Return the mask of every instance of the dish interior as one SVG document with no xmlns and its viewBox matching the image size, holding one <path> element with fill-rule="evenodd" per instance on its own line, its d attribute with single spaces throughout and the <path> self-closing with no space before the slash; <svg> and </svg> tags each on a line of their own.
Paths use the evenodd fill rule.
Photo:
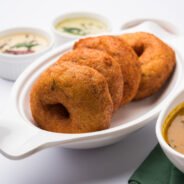
<svg viewBox="0 0 184 184">
<path fill-rule="evenodd" d="M 122 107 L 116 112 L 114 113 L 111 124 L 111 128 L 128 125 L 130 126 L 135 123 L 139 123 L 148 119 L 155 117 L 160 110 L 165 101 L 172 97 L 177 87 L 178 89 L 180 79 L 181 71 L 181 61 L 177 56 L 177 64 L 175 69 L 171 77 L 158 93 L 148 98 L 139 101 L 135 101 L 128 104 Z M 29 98 L 30 91 L 32 85 L 42 72 L 56 61 L 62 54 L 71 49 L 71 44 L 66 48 L 61 49 L 56 53 L 47 57 L 47 59 L 43 59 L 39 61 L 39 64 L 32 66 L 32 70 L 28 69 L 30 70 L 25 75 L 25 81 L 22 80 L 18 87 L 19 89 L 15 96 L 16 100 L 16 108 L 20 116 L 26 121 L 24 122 L 29 122 L 36 125 L 32 117 L 30 109 Z"/>
</svg>

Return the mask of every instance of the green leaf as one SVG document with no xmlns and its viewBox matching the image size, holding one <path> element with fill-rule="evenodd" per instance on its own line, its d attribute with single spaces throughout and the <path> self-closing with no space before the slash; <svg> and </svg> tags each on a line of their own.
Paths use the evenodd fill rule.
<svg viewBox="0 0 184 184">
<path fill-rule="evenodd" d="M 31 48 L 36 46 L 39 44 L 34 41 L 29 41 L 31 42 L 25 42 L 16 44 L 10 48 L 19 48 L 24 47 L 28 49 L 26 50 L 31 50 Z"/>
<path fill-rule="evenodd" d="M 86 34 L 82 29 L 74 27 L 63 27 L 63 31 L 67 32 L 68 33 L 76 35 L 85 36 Z"/>
</svg>

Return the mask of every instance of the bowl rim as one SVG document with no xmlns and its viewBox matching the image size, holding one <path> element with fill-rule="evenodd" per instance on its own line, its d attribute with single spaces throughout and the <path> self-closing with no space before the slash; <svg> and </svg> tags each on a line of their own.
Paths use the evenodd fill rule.
<svg viewBox="0 0 184 184">
<path fill-rule="evenodd" d="M 137 126 L 143 124 L 147 121 L 151 121 L 153 119 L 157 116 L 161 109 L 166 103 L 171 96 L 175 93 L 175 89 L 179 87 L 179 84 L 181 80 L 182 70 L 181 63 L 181 59 L 179 54 L 177 51 L 177 57 L 178 63 L 177 61 L 178 69 L 178 77 L 174 87 L 173 87 L 172 91 L 168 94 L 164 100 L 157 105 L 154 109 L 147 113 L 142 117 L 137 118 L 136 120 L 132 120 L 131 122 L 114 127 L 104 130 L 96 132 L 84 133 L 82 134 L 87 136 L 85 137 L 97 136 L 101 136 L 105 135 L 106 136 L 111 135 L 115 133 L 120 133 L 124 130 L 137 125 Z M 16 82 L 13 88 L 11 96 L 12 98 L 14 109 L 16 109 L 17 105 L 16 103 L 17 101 L 18 92 L 22 90 L 22 86 L 24 83 L 24 81 L 29 80 L 29 77 L 35 72 L 37 72 L 33 70 L 38 70 L 39 67 L 43 67 L 44 65 L 49 64 L 46 61 L 53 57 L 53 56 L 66 50 L 72 47 L 74 41 L 65 44 L 56 49 L 49 53 L 48 53 L 40 58 L 35 62 L 28 68 L 23 72 Z M 51 132 L 44 130 L 40 129 L 42 131 L 42 132 L 46 132 L 53 135 L 58 135 L 58 134 L 62 135 L 64 133 L 59 133 Z M 38 130 L 39 128 L 32 124 L 32 122 L 29 122 L 29 124 Z M 66 134 L 65 132 L 65 135 L 74 135 L 72 134 Z M 75 134 L 78 135 L 80 134 Z"/>
<path fill-rule="evenodd" d="M 184 154 L 181 153 L 175 150 L 171 147 L 168 144 L 164 138 L 162 134 L 162 127 L 164 123 L 165 118 L 166 118 L 171 111 L 171 109 L 168 113 L 168 109 L 172 107 L 173 110 L 177 105 L 174 106 L 172 105 L 175 101 L 177 97 L 183 95 L 184 97 L 184 88 L 181 89 L 183 90 L 178 91 L 168 102 L 161 112 L 160 113 L 156 123 L 155 129 L 156 133 L 156 137 L 157 137 L 159 143 L 163 149 L 167 150 L 168 152 L 176 157 L 178 157 L 182 159 L 184 159 Z M 178 106 L 180 103 L 182 102 L 178 103 Z"/>
<path fill-rule="evenodd" d="M 5 59 L 11 59 L 9 58 L 15 59 L 24 59 L 32 57 L 38 56 L 46 52 L 52 48 L 54 46 L 55 42 L 53 35 L 50 32 L 38 27 L 22 26 L 18 27 L 13 27 L 6 29 L 1 30 L 0 33 L 0 37 L 4 36 L 23 32 L 32 33 L 33 33 L 44 36 L 48 41 L 49 44 L 45 48 L 33 53 L 21 55 L 15 55 L 3 53 L 0 53 L 0 57 L 4 58 Z M 4 60 L 0 61 L 3 62 L 3 61 Z M 26 61 L 25 59 L 24 62 Z M 20 61 L 22 60 L 18 60 Z"/>
<path fill-rule="evenodd" d="M 68 18 L 79 17 L 83 16 L 84 17 L 94 18 L 104 23 L 107 27 L 107 33 L 109 32 L 113 31 L 112 30 L 112 24 L 109 18 L 101 14 L 95 12 L 81 11 L 74 11 L 72 12 L 68 12 L 61 14 L 57 16 L 52 20 L 51 27 L 52 31 L 57 35 L 61 37 L 64 37 L 70 39 L 74 39 L 92 36 L 96 36 L 98 35 L 105 34 L 106 32 L 105 33 L 101 33 L 93 35 L 89 35 L 81 36 L 69 34 L 62 32 L 58 31 L 55 27 L 57 23 L 63 20 Z"/>
</svg>

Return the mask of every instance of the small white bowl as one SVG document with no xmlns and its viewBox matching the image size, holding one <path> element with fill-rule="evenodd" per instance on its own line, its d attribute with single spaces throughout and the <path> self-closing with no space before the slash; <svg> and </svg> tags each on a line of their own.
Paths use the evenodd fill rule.
<svg viewBox="0 0 184 184">
<path fill-rule="evenodd" d="M 160 114 L 156 124 L 156 135 L 159 143 L 164 152 L 169 159 L 180 171 L 184 173 L 184 154 L 178 152 L 168 145 L 168 144 L 165 140 L 162 134 L 162 128 L 165 120 L 170 112 L 178 105 L 183 102 L 184 102 L 184 88 L 183 90 L 177 93 L 172 100 L 170 100 Z"/>
<path fill-rule="evenodd" d="M 18 28 L 13 28 L 4 30 L 0 32 L 0 37 L 7 36 L 15 33 L 19 33 L 23 32 L 28 33 L 32 33 L 43 36 L 48 40 L 48 46 L 41 50 L 37 52 L 29 54 L 21 55 L 15 55 L 0 53 L 0 77 L 10 80 L 16 80 L 18 76 L 22 73 L 25 68 L 35 61 L 35 59 L 36 59 L 47 52 L 53 47 L 54 43 L 54 39 L 52 35 L 46 31 L 38 28 L 24 27 L 16 27 Z"/>
<path fill-rule="evenodd" d="M 60 45 L 66 42 L 75 40 L 81 38 L 89 36 L 95 36 L 93 35 L 81 36 L 73 35 L 58 31 L 55 27 L 60 21 L 70 18 L 85 17 L 93 18 L 102 22 L 107 26 L 107 32 L 103 32 L 103 33 L 97 35 L 106 34 L 110 32 L 111 32 L 112 28 L 111 24 L 109 20 L 109 19 L 102 15 L 96 13 L 86 12 L 73 12 L 71 13 L 66 13 L 59 16 L 54 19 L 52 23 L 52 30 L 54 33 L 56 40 L 56 44 L 59 45 Z"/>
</svg>

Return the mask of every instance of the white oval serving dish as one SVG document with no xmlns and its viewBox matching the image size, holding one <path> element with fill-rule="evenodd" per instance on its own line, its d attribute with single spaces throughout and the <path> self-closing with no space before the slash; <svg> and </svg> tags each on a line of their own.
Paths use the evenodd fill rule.
<svg viewBox="0 0 184 184">
<path fill-rule="evenodd" d="M 71 42 L 56 49 L 47 54 L 36 61 L 28 68 L 23 73 L 16 82 L 13 88 L 7 112 L 4 116 L 0 118 L 0 151 L 7 157 L 13 159 L 20 159 L 30 155 L 44 148 L 55 146 L 60 146 L 68 148 L 84 149 L 100 147 L 114 143 L 131 133 L 139 129 L 152 120 L 157 117 L 162 108 L 166 105 L 169 99 L 179 90 L 184 87 L 181 84 L 182 78 L 182 74 L 184 71 L 184 64 L 178 51 L 176 49 L 177 64 L 174 72 L 168 83 L 155 95 L 146 99 L 140 101 L 132 102 L 118 110 L 113 116 L 111 126 L 109 129 L 101 131 L 81 134 L 69 134 L 48 132 L 37 127 L 34 122 L 31 115 L 29 103 L 29 93 L 32 85 L 37 78 L 45 69 L 51 65 L 64 53 L 72 48 L 73 42 Z"/>
</svg>

